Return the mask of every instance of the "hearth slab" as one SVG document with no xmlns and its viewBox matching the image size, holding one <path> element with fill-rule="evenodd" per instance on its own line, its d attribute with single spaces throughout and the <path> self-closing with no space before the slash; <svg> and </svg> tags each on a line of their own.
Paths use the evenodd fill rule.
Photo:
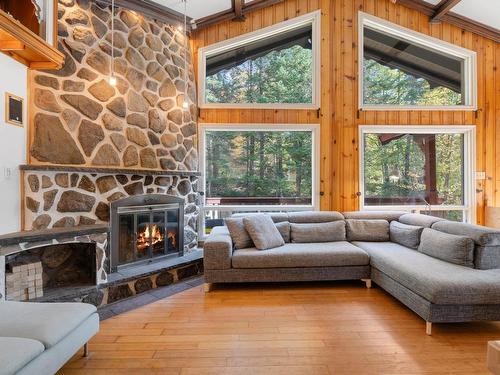
<svg viewBox="0 0 500 375">
<path fill-rule="evenodd" d="M 180 257 L 170 258 L 159 261 L 153 261 L 150 264 L 134 266 L 123 268 L 118 271 L 108 275 L 108 282 L 100 286 L 102 287 L 106 287 L 126 282 L 157 273 L 160 271 L 166 271 L 184 266 L 203 259 L 203 249 L 196 249 Z"/>
</svg>

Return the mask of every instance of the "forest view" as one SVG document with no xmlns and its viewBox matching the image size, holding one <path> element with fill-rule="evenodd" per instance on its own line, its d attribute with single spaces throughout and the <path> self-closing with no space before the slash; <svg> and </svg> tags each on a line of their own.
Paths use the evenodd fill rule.
<svg viewBox="0 0 500 375">
<path fill-rule="evenodd" d="M 312 131 L 206 131 L 206 156 L 205 169 L 207 202 L 212 198 L 225 197 L 238 197 L 283 198 L 285 199 L 267 200 L 265 204 L 298 204 L 311 203 L 312 185 Z M 259 204 L 255 201 L 242 199 L 240 204 Z"/>
<path fill-rule="evenodd" d="M 375 105 L 379 104 L 384 105 L 407 105 L 430 106 L 441 106 L 462 105 L 462 95 L 448 88 L 440 86 L 432 88 L 427 80 L 410 75 L 400 70 L 385 66 L 373 60 L 368 59 L 364 59 L 364 91 L 363 95 L 364 104 Z"/>
<path fill-rule="evenodd" d="M 206 78 L 206 103 L 312 103 L 312 84 L 313 80 L 312 67 L 312 50 L 296 45 L 289 48 L 278 50 L 274 50 L 267 54 L 252 60 L 250 59 L 235 67 L 223 70 Z"/>
<path fill-rule="evenodd" d="M 389 141 L 382 143 L 380 134 L 366 134 L 364 141 L 365 204 L 379 205 L 381 201 L 388 205 L 397 205 L 406 200 L 408 204 L 425 204 L 425 200 L 429 201 L 425 178 L 427 160 L 421 146 L 435 137 L 436 174 L 434 178 L 437 192 L 437 199 L 441 205 L 462 205 L 464 201 L 463 170 L 464 170 L 463 155 L 463 134 L 454 134 L 418 135 L 406 134 L 384 135 L 393 138 Z"/>
</svg>

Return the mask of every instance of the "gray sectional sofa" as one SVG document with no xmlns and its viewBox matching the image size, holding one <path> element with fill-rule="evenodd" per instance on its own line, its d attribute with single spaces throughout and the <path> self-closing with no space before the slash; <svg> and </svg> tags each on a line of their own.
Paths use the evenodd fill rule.
<svg viewBox="0 0 500 375">
<path fill-rule="evenodd" d="M 95 306 L 83 303 L 41 303 L 0 301 L 0 375 L 53 375 L 84 345 L 84 356 L 88 354 L 87 342 L 99 331 L 99 318 Z"/>
<path fill-rule="evenodd" d="M 242 229 L 244 217 L 252 214 L 236 215 L 231 218 L 231 235 L 227 226 L 214 228 L 204 244 L 205 290 L 209 291 L 214 283 L 304 281 L 323 280 L 364 280 L 368 288 L 374 282 L 427 321 L 426 332 L 431 335 L 432 323 L 461 322 L 480 320 L 500 320 L 500 231 L 476 225 L 453 222 L 431 216 L 401 212 L 383 212 L 361 211 L 340 213 L 323 211 L 270 214 L 285 242 L 284 246 L 263 250 L 259 250 L 253 246 L 251 240 Z M 235 235 L 234 226 L 239 230 Z"/>
</svg>

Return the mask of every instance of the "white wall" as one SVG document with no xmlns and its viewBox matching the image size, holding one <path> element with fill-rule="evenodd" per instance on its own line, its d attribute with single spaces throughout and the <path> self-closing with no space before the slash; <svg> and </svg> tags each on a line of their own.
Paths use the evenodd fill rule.
<svg viewBox="0 0 500 375">
<path fill-rule="evenodd" d="M 21 204 L 20 203 L 20 180 L 19 165 L 26 163 L 27 105 L 27 68 L 23 65 L 11 58 L 1 53 L 0 54 L 0 234 L 19 231 L 21 226 L 20 223 Z M 5 123 L 5 92 L 24 98 L 24 127 L 19 127 Z"/>
</svg>

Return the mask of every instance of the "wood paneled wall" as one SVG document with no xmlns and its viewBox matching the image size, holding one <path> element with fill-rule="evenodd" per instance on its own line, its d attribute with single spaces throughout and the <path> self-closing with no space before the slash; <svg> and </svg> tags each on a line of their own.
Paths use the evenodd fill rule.
<svg viewBox="0 0 500 375">
<path fill-rule="evenodd" d="M 199 121 L 205 123 L 321 123 L 321 191 L 325 192 L 321 199 L 321 210 L 354 210 L 359 208 L 359 197 L 355 194 L 359 191 L 358 150 L 358 125 L 477 125 L 476 159 L 476 170 L 486 172 L 487 180 L 476 182 L 477 194 L 477 221 L 484 224 L 485 206 L 500 206 L 500 156 L 500 132 L 495 129 L 500 126 L 500 44 L 448 24 L 430 24 L 428 17 L 414 10 L 393 3 L 389 0 L 288 0 L 247 15 L 245 22 L 226 21 L 193 33 L 192 45 L 196 60 L 198 48 L 252 31 L 319 9 L 322 13 L 321 24 L 321 90 L 322 94 L 321 111 L 319 118 L 316 111 L 300 110 L 201 109 Z M 365 111 L 358 113 L 358 38 L 357 11 L 363 11 L 411 29 L 461 46 L 476 51 L 478 55 L 478 111 Z"/>
</svg>

